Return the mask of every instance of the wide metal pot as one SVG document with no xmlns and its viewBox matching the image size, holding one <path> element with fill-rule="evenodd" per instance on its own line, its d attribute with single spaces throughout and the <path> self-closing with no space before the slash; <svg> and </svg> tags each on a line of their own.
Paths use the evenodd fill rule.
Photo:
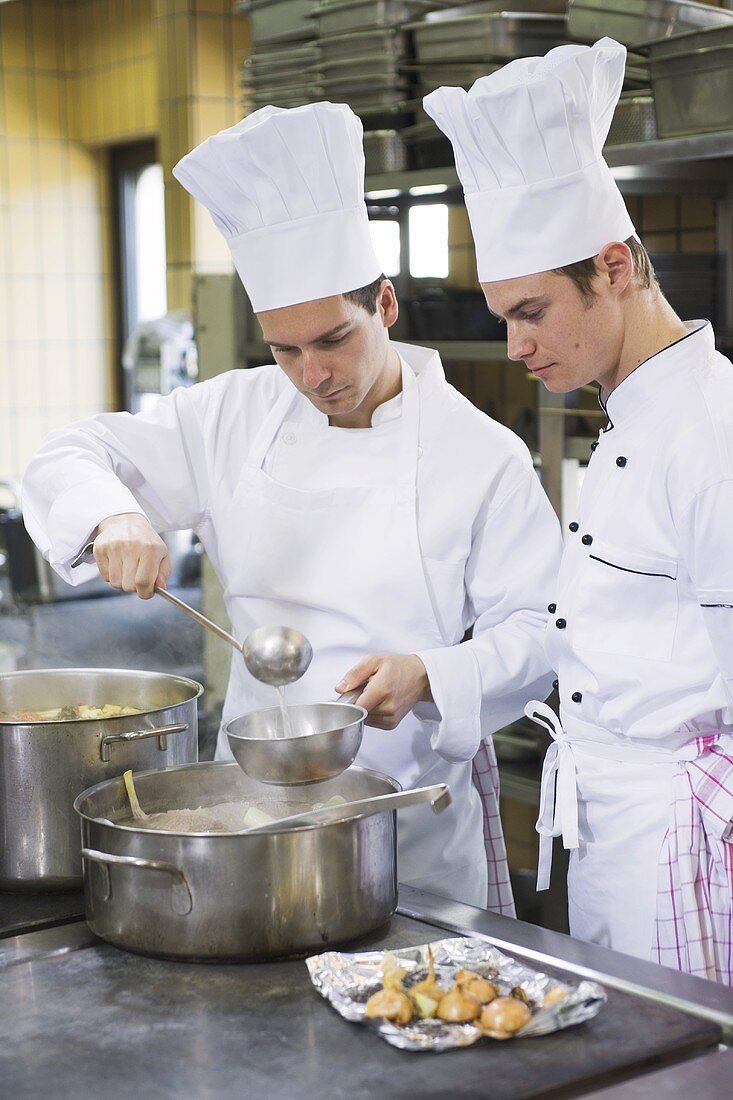
<svg viewBox="0 0 733 1100">
<path fill-rule="evenodd" d="M 81 704 L 134 706 L 142 713 L 112 718 L 21 723 L 0 718 L 0 890 L 71 889 L 82 885 L 79 828 L 73 805 L 76 796 L 91 785 L 126 771 L 192 762 L 198 758 L 197 725 L 197 701 L 204 691 L 200 684 L 183 677 L 152 672 L 105 669 L 27 670 L 0 676 L 0 714 Z"/>
<path fill-rule="evenodd" d="M 97 935 L 122 948 L 144 954 L 177 959 L 255 959 L 299 954 L 357 939 L 386 923 L 397 904 L 396 848 L 396 813 L 392 811 L 335 823 L 267 834 L 178 833 L 144 829 L 118 821 L 130 819 L 130 808 L 121 778 L 96 785 L 76 798 L 75 808 L 81 818 L 87 922 Z M 248 777 L 236 763 L 208 762 L 134 775 L 141 807 L 148 812 L 213 805 L 240 800 L 281 815 L 307 809 L 338 794 L 348 800 L 400 790 L 394 779 L 353 766 L 337 778 L 307 788 L 265 786 Z"/>
</svg>

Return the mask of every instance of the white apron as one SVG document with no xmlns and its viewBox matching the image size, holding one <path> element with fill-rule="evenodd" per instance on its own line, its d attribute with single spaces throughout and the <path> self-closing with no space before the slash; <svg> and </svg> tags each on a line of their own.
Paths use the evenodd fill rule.
<svg viewBox="0 0 733 1100">
<path fill-rule="evenodd" d="M 544 761 L 539 818 L 540 850 L 537 887 L 541 891 L 549 886 L 553 836 L 562 836 L 564 847 L 570 851 L 568 878 L 568 910 L 571 936 L 643 958 L 668 962 L 659 953 L 659 926 L 666 843 L 680 834 L 679 805 L 691 820 L 695 806 L 691 791 L 691 765 L 700 770 L 701 746 L 697 739 L 677 750 L 656 749 L 621 739 L 595 727 L 569 719 L 567 731 L 549 706 L 535 701 L 527 705 L 525 714 L 546 728 L 553 738 Z M 701 976 L 722 978 L 714 966 L 701 970 Z"/>
<path fill-rule="evenodd" d="M 418 383 L 412 370 L 402 365 L 403 399 L 399 464 L 391 484 L 306 491 L 278 484 L 262 470 L 265 458 L 298 393 L 289 387 L 277 400 L 256 437 L 232 497 L 214 516 L 217 530 L 224 533 L 220 545 L 221 575 L 228 580 L 225 596 L 235 635 L 243 638 L 254 626 L 282 624 L 300 629 L 312 642 L 314 657 L 306 676 L 286 689 L 289 703 L 326 700 L 335 696 L 335 685 L 352 665 L 371 652 L 407 653 L 446 645 L 426 582 L 418 538 L 416 481 L 419 453 L 420 401 Z M 487 879 L 480 800 L 472 784 L 470 763 L 449 763 L 433 752 L 430 742 L 432 724 L 410 712 L 393 732 L 367 727 L 356 763 L 392 776 L 405 787 L 443 781 L 449 785 L 454 804 L 437 817 L 427 806 L 408 810 L 399 820 L 398 875 L 403 882 L 478 906 L 486 905 Z M 274 691 L 250 677 L 240 659 L 234 658 L 222 720 L 277 703 Z M 218 737 L 217 758 L 231 758 L 223 729 Z"/>
</svg>

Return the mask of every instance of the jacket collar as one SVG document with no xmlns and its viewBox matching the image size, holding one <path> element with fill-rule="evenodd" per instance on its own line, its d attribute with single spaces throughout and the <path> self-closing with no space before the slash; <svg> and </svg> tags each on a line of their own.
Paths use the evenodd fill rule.
<svg viewBox="0 0 733 1100">
<path fill-rule="evenodd" d="M 694 369 L 706 366 L 715 349 L 713 329 L 709 321 L 703 320 L 686 321 L 687 335 L 645 360 L 609 394 L 602 390 L 599 394 L 599 401 L 609 419 L 609 427 L 625 423 L 641 408 L 654 398 L 658 399 L 668 393 L 676 378 Z"/>
<path fill-rule="evenodd" d="M 421 396 L 432 395 L 435 389 L 446 382 L 444 370 L 439 353 L 433 349 L 401 342 L 391 341 L 391 345 L 397 352 L 403 365 L 407 366 L 416 377 Z M 372 418 L 372 427 L 378 427 L 400 417 L 402 409 L 402 392 L 376 408 Z M 321 428 L 329 428 L 329 417 L 316 408 L 304 395 L 301 395 L 304 421 Z"/>
</svg>

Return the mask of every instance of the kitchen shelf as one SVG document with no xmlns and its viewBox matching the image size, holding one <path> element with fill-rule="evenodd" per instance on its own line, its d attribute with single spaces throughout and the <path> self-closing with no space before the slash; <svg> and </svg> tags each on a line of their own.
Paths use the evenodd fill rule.
<svg viewBox="0 0 733 1100">
<path fill-rule="evenodd" d="M 683 137 L 651 140 L 632 144 L 605 146 L 604 156 L 609 166 L 614 167 L 663 163 L 672 161 L 676 163 L 729 157 L 733 155 L 733 130 L 702 134 L 690 135 Z"/>
<path fill-rule="evenodd" d="M 692 166 L 696 162 L 733 157 L 733 130 L 704 134 L 700 134 L 671 139 L 660 139 L 630 144 L 605 146 L 604 156 L 610 167 L 652 166 L 673 163 L 682 172 L 681 165 Z M 457 187 L 459 182 L 455 168 L 450 166 L 416 170 L 370 174 L 366 178 L 366 192 L 387 190 L 406 191 L 413 187 L 436 186 Z M 733 163 L 724 163 L 717 165 L 706 165 L 705 171 L 713 170 L 718 178 L 733 178 Z"/>
</svg>

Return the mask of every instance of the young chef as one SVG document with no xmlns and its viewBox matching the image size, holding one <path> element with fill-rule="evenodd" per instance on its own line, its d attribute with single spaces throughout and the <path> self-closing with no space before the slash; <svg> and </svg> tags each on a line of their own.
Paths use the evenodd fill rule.
<svg viewBox="0 0 733 1100">
<path fill-rule="evenodd" d="M 400 874 L 403 882 L 484 906 L 511 913 L 512 903 L 499 820 L 494 749 L 484 749 L 484 821 L 490 833 L 491 864 L 487 872 L 480 799 L 473 787 L 471 763 L 484 737 L 521 715 L 527 700 L 550 689 L 552 673 L 543 648 L 548 592 L 553 590 L 561 549 L 559 529 L 525 448 L 511 432 L 487 418 L 447 384 L 437 352 L 389 342 L 389 328 L 398 317 L 395 293 L 373 253 L 365 204 L 361 123 L 347 106 L 322 103 L 289 110 L 265 107 L 191 151 L 173 170 L 178 180 L 209 209 L 225 238 L 278 365 L 235 371 L 162 398 L 150 413 L 97 416 L 49 435 L 27 469 L 23 511 L 30 533 L 56 570 L 72 584 L 94 573 L 92 564 L 71 572 L 70 563 L 95 532 L 94 556 L 103 576 L 115 586 L 148 597 L 170 569 L 160 531 L 195 528 L 221 580 L 235 635 L 243 639 L 257 625 L 287 624 L 302 630 L 314 647 L 308 674 L 287 689 L 289 702 L 315 701 L 366 684 L 359 701 L 371 714 L 358 764 L 391 774 L 405 787 L 442 781 L 449 783 L 454 804 L 440 816 L 411 809 L 400 824 Z M 235 655 L 222 720 L 276 703 L 273 690 L 253 679 Z M 220 734 L 217 756 L 230 757 L 226 738 Z M 473 639 L 459 644 L 473 623 Z"/>
<path fill-rule="evenodd" d="M 507 321 L 509 356 L 522 361 L 552 392 L 565 392 L 595 380 L 609 421 L 593 447 L 578 509 L 569 530 L 559 580 L 548 606 L 547 652 L 559 676 L 560 718 L 540 703 L 527 707 L 555 738 L 544 765 L 538 888 L 547 887 L 552 836 L 560 835 L 571 852 L 569 879 L 570 928 L 573 935 L 723 982 L 733 982 L 733 847 L 730 842 L 733 808 L 733 368 L 716 350 L 708 321 L 682 322 L 663 297 L 601 152 L 623 81 L 626 49 L 607 38 L 591 47 L 564 45 L 539 58 L 522 59 L 475 83 L 470 92 L 445 87 L 426 97 L 425 108 L 453 143 L 476 244 L 479 276 L 490 310 Z"/>
</svg>

